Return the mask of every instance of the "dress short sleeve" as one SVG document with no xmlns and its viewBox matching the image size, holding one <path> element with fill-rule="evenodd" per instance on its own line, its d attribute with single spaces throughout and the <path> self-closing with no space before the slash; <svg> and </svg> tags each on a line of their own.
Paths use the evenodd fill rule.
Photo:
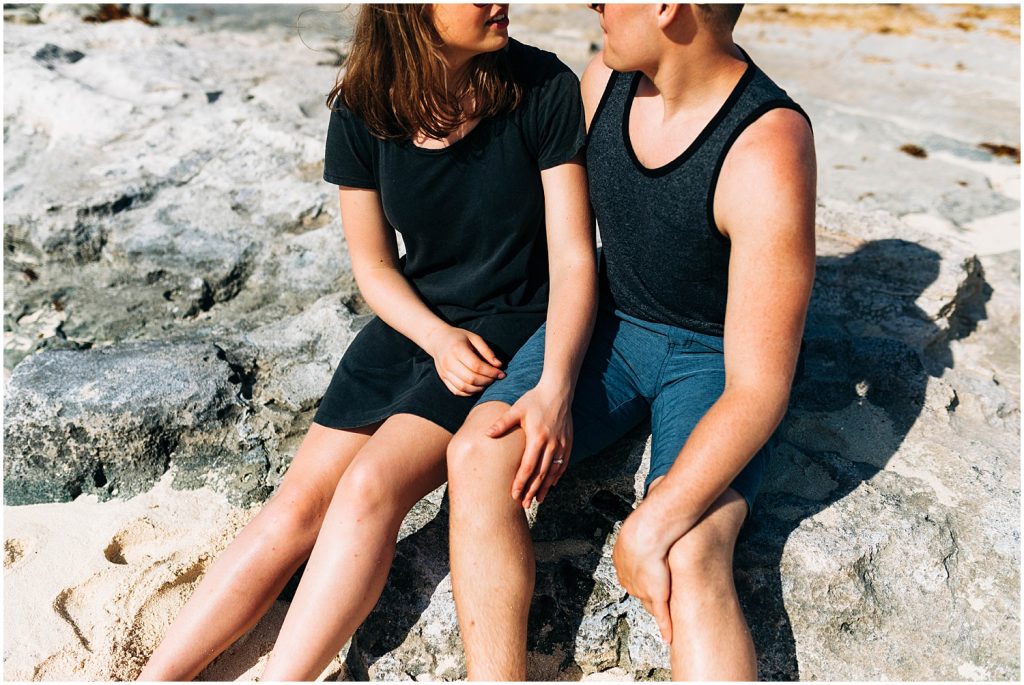
<svg viewBox="0 0 1024 685">
<path fill-rule="evenodd" d="M 331 112 L 326 141 L 323 180 L 341 186 L 371 189 L 376 189 L 378 185 L 375 170 L 374 158 L 375 140 L 366 128 L 362 121 L 337 100 Z"/>
<path fill-rule="evenodd" d="M 543 170 L 557 166 L 570 160 L 583 148 L 585 141 L 585 122 L 579 80 L 569 68 L 559 63 L 560 67 L 531 93 L 535 100 L 530 105 L 532 111 L 528 124 L 530 137 L 534 142 L 539 168 Z"/>
</svg>

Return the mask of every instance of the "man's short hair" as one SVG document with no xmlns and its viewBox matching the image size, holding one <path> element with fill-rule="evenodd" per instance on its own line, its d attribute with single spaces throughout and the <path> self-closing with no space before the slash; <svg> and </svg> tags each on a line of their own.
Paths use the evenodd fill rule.
<svg viewBox="0 0 1024 685">
<path fill-rule="evenodd" d="M 733 29 L 743 9 L 744 4 L 708 4 L 697 4 L 702 16 L 703 22 L 717 32 L 731 32 Z"/>
</svg>

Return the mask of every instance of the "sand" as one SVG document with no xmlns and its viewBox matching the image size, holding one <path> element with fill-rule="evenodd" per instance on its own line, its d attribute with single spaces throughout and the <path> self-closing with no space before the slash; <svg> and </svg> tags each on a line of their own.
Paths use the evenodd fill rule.
<svg viewBox="0 0 1024 685">
<path fill-rule="evenodd" d="M 209 565 L 257 510 L 237 509 L 211 490 L 177 491 L 170 488 L 173 472 L 169 472 L 153 490 L 127 501 L 98 502 L 94 496 L 82 496 L 73 502 L 5 508 L 4 679 L 9 680 L 88 680 L 133 679 Z M 201 674 L 200 680 L 252 680 L 260 674 L 288 606 L 279 601 L 259 624 Z"/>
</svg>

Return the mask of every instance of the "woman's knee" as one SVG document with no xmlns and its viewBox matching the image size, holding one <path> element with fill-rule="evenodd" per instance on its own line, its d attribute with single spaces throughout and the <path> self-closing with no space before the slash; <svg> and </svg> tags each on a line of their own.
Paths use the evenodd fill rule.
<svg viewBox="0 0 1024 685">
<path fill-rule="evenodd" d="M 257 517 L 250 525 L 257 525 L 259 533 L 267 537 L 272 537 L 283 544 L 301 550 L 310 551 L 313 546 L 329 505 L 329 497 L 314 488 L 303 488 L 293 485 L 284 485 L 267 501 Z"/>
<path fill-rule="evenodd" d="M 350 465 L 341 478 L 335 491 L 332 506 L 342 508 L 350 515 L 360 520 L 367 516 L 377 516 L 391 512 L 398 512 L 403 515 L 415 502 L 405 503 L 406 498 L 401 487 L 402 479 L 387 471 L 380 462 L 373 459 L 371 453 L 362 458 L 358 458 Z"/>
</svg>

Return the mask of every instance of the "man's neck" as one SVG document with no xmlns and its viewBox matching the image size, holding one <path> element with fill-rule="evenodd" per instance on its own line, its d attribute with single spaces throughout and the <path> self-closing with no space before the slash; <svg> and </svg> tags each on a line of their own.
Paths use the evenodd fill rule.
<svg viewBox="0 0 1024 685">
<path fill-rule="evenodd" d="M 650 84 L 661 98 L 664 106 L 664 118 L 668 120 L 681 111 L 701 107 L 711 101 L 721 101 L 723 92 L 728 95 L 746 68 L 746 62 L 736 45 L 729 42 L 728 46 L 701 47 L 693 44 L 685 50 L 679 50 L 664 54 L 659 61 L 643 71 Z"/>
</svg>

